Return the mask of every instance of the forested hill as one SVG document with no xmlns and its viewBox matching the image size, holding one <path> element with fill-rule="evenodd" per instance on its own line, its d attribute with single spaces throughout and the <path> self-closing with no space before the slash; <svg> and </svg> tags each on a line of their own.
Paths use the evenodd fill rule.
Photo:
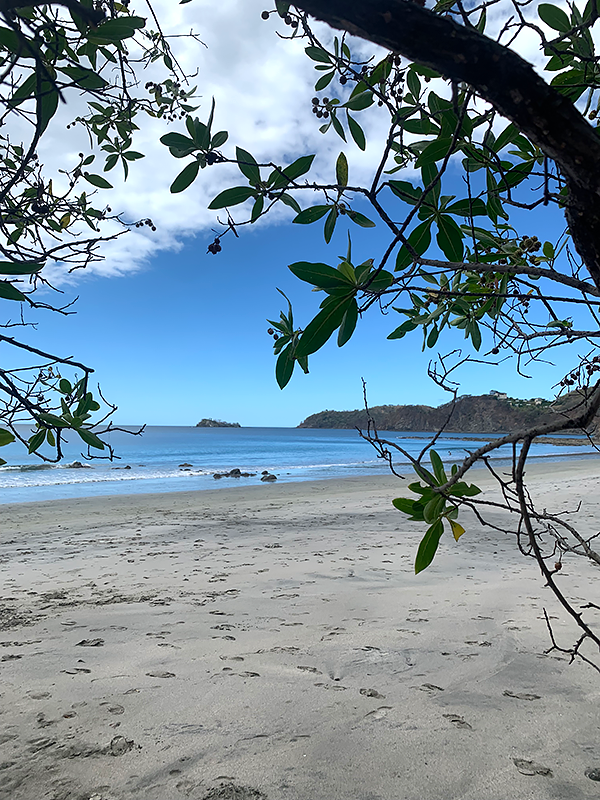
<svg viewBox="0 0 600 800">
<path fill-rule="evenodd" d="M 488 433 L 511 432 L 540 423 L 564 418 L 561 413 L 576 400 L 572 395 L 553 403 L 546 400 L 523 400 L 511 398 L 502 398 L 489 394 L 478 396 L 463 396 L 458 399 L 446 430 L 450 432 Z M 446 423 L 453 404 L 449 403 L 436 407 L 421 405 L 393 405 L 375 406 L 369 410 L 379 430 L 408 431 L 436 431 Z M 338 411 L 326 410 L 307 417 L 298 427 L 303 428 L 367 428 L 367 415 L 364 409 L 350 411 Z"/>
</svg>

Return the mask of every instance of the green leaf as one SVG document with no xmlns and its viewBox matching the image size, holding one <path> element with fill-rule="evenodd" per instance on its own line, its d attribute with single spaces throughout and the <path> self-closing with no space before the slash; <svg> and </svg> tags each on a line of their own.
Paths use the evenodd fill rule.
<svg viewBox="0 0 600 800">
<path fill-rule="evenodd" d="M 192 139 L 182 134 L 174 132 L 171 132 L 160 137 L 160 142 L 169 147 L 172 147 L 181 150 L 187 150 L 196 149 L 196 145 Z"/>
<path fill-rule="evenodd" d="M 335 74 L 335 70 L 326 73 L 319 78 L 315 84 L 315 91 L 321 91 L 327 87 L 331 82 Z"/>
<path fill-rule="evenodd" d="M 222 192 L 209 204 L 208 209 L 215 210 L 236 205 L 244 202 L 250 198 L 256 196 L 256 190 L 252 187 L 245 186 L 241 187 L 233 187 Z"/>
<path fill-rule="evenodd" d="M 264 199 L 263 195 L 258 195 L 253 205 L 251 216 L 251 223 L 255 222 L 260 216 L 263 210 L 264 204 Z"/>
<path fill-rule="evenodd" d="M 361 111 L 373 105 L 373 92 L 368 90 L 351 97 L 342 107 L 346 108 L 353 111 Z"/>
<path fill-rule="evenodd" d="M 349 129 L 352 137 L 359 148 L 364 151 L 366 148 L 366 140 L 364 132 L 359 124 L 348 113 L 347 117 Z"/>
<path fill-rule="evenodd" d="M 37 273 L 43 268 L 44 264 L 36 262 L 22 262 L 0 261 L 0 274 L 9 275 L 24 275 Z"/>
<path fill-rule="evenodd" d="M 331 207 L 327 205 L 319 205 L 302 210 L 292 221 L 293 223 L 300 224 L 311 224 L 320 219 L 328 213 Z"/>
<path fill-rule="evenodd" d="M 419 255 L 423 255 L 429 247 L 431 240 L 431 228 L 432 220 L 426 220 L 418 225 L 411 233 L 408 237 L 407 242 L 414 250 Z M 413 257 L 405 244 L 399 250 L 396 262 L 395 271 L 399 271 L 405 268 L 413 262 Z"/>
<path fill-rule="evenodd" d="M 59 94 L 54 85 L 47 81 L 42 81 L 40 90 L 40 94 L 37 98 L 37 106 L 36 110 L 40 133 L 43 133 L 57 110 L 59 101 Z"/>
<path fill-rule="evenodd" d="M 184 168 L 174 180 L 170 187 L 170 193 L 180 193 L 190 186 L 198 175 L 200 164 L 198 160 L 194 160 Z"/>
<path fill-rule="evenodd" d="M 545 257 L 550 259 L 554 257 L 555 253 L 553 245 L 547 241 L 543 245 L 542 252 Z M 0 272 L 2 272 L 1 268 Z"/>
<path fill-rule="evenodd" d="M 340 271 L 328 265 L 319 262 L 315 263 L 309 262 L 296 262 L 289 265 L 290 271 L 301 280 L 323 289 L 328 290 L 334 290 L 342 288 L 350 290 L 353 286 L 352 282 Z"/>
<path fill-rule="evenodd" d="M 334 129 L 341 139 L 345 142 L 347 141 L 343 127 L 335 113 L 332 113 L 331 118 L 331 122 L 333 125 Z M 323 127 L 328 127 L 327 125 Z"/>
<path fill-rule="evenodd" d="M 321 310 L 307 326 L 299 340 L 296 351 L 298 357 L 308 356 L 320 349 L 340 325 L 347 310 L 355 298 L 347 296 L 342 298 L 338 298 Z"/>
<path fill-rule="evenodd" d="M 518 128 L 514 123 L 510 123 L 498 136 L 492 148 L 498 153 L 508 144 L 514 142 L 515 138 L 521 134 Z"/>
<path fill-rule="evenodd" d="M 390 340 L 403 338 L 407 333 L 413 331 L 419 326 L 411 320 L 409 318 L 391 333 L 386 338 Z"/>
<path fill-rule="evenodd" d="M 44 441 L 46 436 L 46 429 L 42 428 L 28 440 L 28 451 L 30 455 L 37 450 L 41 445 Z"/>
<path fill-rule="evenodd" d="M 436 451 L 432 449 L 429 454 L 434 474 L 437 480 L 439 485 L 447 484 L 447 477 L 443 465 L 442 461 L 439 455 Z"/>
<path fill-rule="evenodd" d="M 26 300 L 26 296 L 15 287 L 12 283 L 5 281 L 0 281 L 0 298 L 11 300 L 22 301 Z"/>
<path fill-rule="evenodd" d="M 215 149 L 221 147 L 228 139 L 229 135 L 227 131 L 218 131 L 212 138 L 210 144 L 211 149 Z"/>
<path fill-rule="evenodd" d="M 109 189 L 114 187 L 106 179 L 101 176 L 87 172 L 83 172 L 83 177 L 91 184 L 99 188 L 105 189 Z"/>
<path fill-rule="evenodd" d="M 434 324 L 427 338 L 426 344 L 428 348 L 433 348 L 437 342 L 440 332 L 436 325 Z"/>
<path fill-rule="evenodd" d="M 111 154 L 107 157 L 104 169 L 104 171 L 109 171 L 114 168 L 118 160 L 119 156 L 116 154 Z"/>
<path fill-rule="evenodd" d="M 392 503 L 399 511 L 410 516 L 417 521 L 423 521 L 422 511 L 423 509 L 422 504 L 418 501 L 413 499 L 401 497 L 393 500 Z"/>
<path fill-rule="evenodd" d="M 297 214 L 301 212 L 301 209 L 294 197 L 288 194 L 282 194 L 279 198 L 282 202 L 294 210 Z"/>
<path fill-rule="evenodd" d="M 325 50 L 321 48 L 312 46 L 305 47 L 305 53 L 314 61 L 324 63 L 331 63 L 330 57 Z"/>
<path fill-rule="evenodd" d="M 49 413 L 38 413 L 38 418 L 48 425 L 51 425 L 52 427 L 63 428 L 69 427 L 69 423 L 65 420 L 53 414 Z"/>
<path fill-rule="evenodd" d="M 407 204 L 414 205 L 418 202 L 422 194 L 422 189 L 419 187 L 415 187 L 411 184 L 405 181 L 391 180 L 388 183 L 393 193 Z"/>
<path fill-rule="evenodd" d="M 5 446 L 15 441 L 15 436 L 9 431 L 5 429 L 0 429 L 0 447 Z"/>
<path fill-rule="evenodd" d="M 250 153 L 239 147 L 236 147 L 236 159 L 238 163 L 238 166 L 243 175 L 248 179 L 250 183 L 255 185 L 260 182 L 260 173 L 258 165 L 255 159 Z"/>
<path fill-rule="evenodd" d="M 61 378 L 59 382 L 59 389 L 61 393 L 66 394 L 70 394 L 73 390 L 71 383 L 65 378 Z"/>
<path fill-rule="evenodd" d="M 347 211 L 347 215 L 353 222 L 361 227 L 366 228 L 376 227 L 376 223 L 371 220 L 359 212 L 349 209 Z"/>
<path fill-rule="evenodd" d="M 145 157 L 145 155 L 139 152 L 130 150 L 123 153 L 123 158 L 129 161 L 133 161 L 138 160 Z"/>
<path fill-rule="evenodd" d="M 467 327 L 467 333 L 469 333 L 475 350 L 479 351 L 482 342 L 482 338 L 480 328 L 476 321 L 471 321 Z"/>
<path fill-rule="evenodd" d="M 424 518 L 426 522 L 433 523 L 443 513 L 446 500 L 441 494 L 435 494 L 426 504 L 424 508 Z"/>
<path fill-rule="evenodd" d="M 77 432 L 81 438 L 87 445 L 100 450 L 104 450 L 105 446 L 103 442 L 99 439 L 97 435 L 93 433 L 88 429 L 78 428 Z"/>
<path fill-rule="evenodd" d="M 340 153 L 336 162 L 336 179 L 338 186 L 346 188 L 348 181 L 348 162 L 344 152 L 340 152 Z"/>
<path fill-rule="evenodd" d="M 452 143 L 452 138 L 441 138 L 433 141 L 426 146 L 421 153 L 415 163 L 415 168 L 420 168 L 427 164 L 430 164 L 438 161 L 444 158 L 450 150 Z"/>
<path fill-rule="evenodd" d="M 286 186 L 291 181 L 295 180 L 302 175 L 309 171 L 315 156 L 314 154 L 301 157 L 281 171 L 274 170 L 269 177 L 268 185 L 273 188 L 281 188 Z"/>
<path fill-rule="evenodd" d="M 453 218 L 447 215 L 443 214 L 437 218 L 438 230 L 436 238 L 438 244 L 446 257 L 449 261 L 458 262 L 462 260 L 464 251 L 463 240 L 463 234 L 460 228 Z"/>
<path fill-rule="evenodd" d="M 78 66 L 66 66 L 60 68 L 60 72 L 64 73 L 82 88 L 89 90 L 94 90 L 101 89 L 108 86 L 108 82 L 93 70 Z"/>
<path fill-rule="evenodd" d="M 35 95 L 37 87 L 37 81 L 36 74 L 31 74 L 15 91 L 11 96 L 8 102 L 9 107 L 14 108 L 25 100 Z"/>
<path fill-rule="evenodd" d="M 543 3 L 538 6 L 538 14 L 541 20 L 553 29 L 563 33 L 567 32 L 571 30 L 571 23 L 566 13 L 560 8 L 552 4 Z"/>
<path fill-rule="evenodd" d="M 337 207 L 333 206 L 330 211 L 326 219 L 324 229 L 324 236 L 326 243 L 330 242 L 334 231 L 338 215 Z"/>
<path fill-rule="evenodd" d="M 428 529 L 419 546 L 415 562 L 415 575 L 427 568 L 431 563 L 436 553 L 443 530 L 443 524 L 441 520 L 436 520 Z"/>
<path fill-rule="evenodd" d="M 288 384 L 292 376 L 295 364 L 295 358 L 293 352 L 293 347 L 291 343 L 281 351 L 276 363 L 276 368 L 275 372 L 278 385 L 282 389 Z"/>
<path fill-rule="evenodd" d="M 94 32 L 89 33 L 88 37 L 88 41 L 95 44 L 113 44 L 133 36 L 136 30 L 145 27 L 146 21 L 144 18 L 132 16 L 122 16 L 109 19 L 101 23 Z"/>
<path fill-rule="evenodd" d="M 355 330 L 358 318 L 358 305 L 354 297 L 344 315 L 339 329 L 337 342 L 339 347 L 342 347 L 351 337 Z"/>
<path fill-rule="evenodd" d="M 385 270 L 380 270 L 365 288 L 365 291 L 370 292 L 381 292 L 388 288 L 392 284 L 394 279 L 392 274 Z M 361 282 L 366 284 L 370 279 L 368 275 Z"/>
<path fill-rule="evenodd" d="M 478 216 L 486 216 L 487 214 L 485 204 L 480 198 L 470 199 L 466 199 L 460 200 L 448 206 L 444 210 L 443 212 L 465 217 Z"/>
</svg>

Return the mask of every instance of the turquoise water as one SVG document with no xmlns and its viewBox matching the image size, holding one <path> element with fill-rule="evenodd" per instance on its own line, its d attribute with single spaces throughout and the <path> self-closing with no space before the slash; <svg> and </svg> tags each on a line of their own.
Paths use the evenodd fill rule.
<svg viewBox="0 0 600 800">
<path fill-rule="evenodd" d="M 374 449 L 353 430 L 270 428 L 213 429 L 189 427 L 147 427 L 142 437 L 114 431 L 108 438 L 119 457 L 116 461 L 99 460 L 85 461 L 79 437 L 74 436 L 64 447 L 65 457 L 62 465 L 46 464 L 25 453 L 22 445 L 14 444 L 2 448 L 1 456 L 10 463 L 0 469 L 0 503 L 21 502 L 102 495 L 198 490 L 258 484 L 263 469 L 276 474 L 279 482 L 388 474 L 388 468 L 376 455 Z M 459 461 L 483 443 L 466 434 L 447 434 L 437 442 L 436 448 L 445 461 Z M 534 460 L 594 457 L 599 455 L 589 446 L 568 446 L 536 445 L 531 452 Z M 381 436 L 402 445 L 414 456 L 419 452 L 427 440 L 428 434 L 381 432 Z M 234 469 L 258 474 L 248 478 L 214 480 L 213 473 Z M 64 466 L 76 460 L 89 465 L 89 469 L 75 469 Z M 495 457 L 510 458 L 512 449 L 505 447 Z M 407 463 L 399 456 L 397 464 Z"/>
</svg>

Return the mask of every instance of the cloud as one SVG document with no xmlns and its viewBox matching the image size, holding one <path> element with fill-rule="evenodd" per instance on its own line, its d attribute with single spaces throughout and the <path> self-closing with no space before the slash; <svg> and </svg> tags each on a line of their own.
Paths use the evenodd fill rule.
<svg viewBox="0 0 600 800">
<path fill-rule="evenodd" d="M 160 0 L 153 4 L 164 33 L 170 37 L 175 56 L 187 74 L 198 73 L 190 82 L 197 85 L 199 109 L 194 114 L 206 120 L 214 97 L 216 105 L 214 130 L 229 130 L 230 138 L 221 151 L 233 158 L 236 144 L 251 152 L 258 161 L 271 161 L 284 165 L 307 153 L 317 153 L 310 179 L 334 180 L 334 161 L 342 148 L 350 156 L 352 181 L 369 180 L 387 128 L 385 114 L 371 111 L 365 117 L 367 137 L 374 144 L 363 154 L 351 140 L 347 145 L 331 130 L 324 137 L 319 131 L 320 122 L 311 112 L 314 84 L 319 74 L 303 51 L 307 40 L 285 40 L 276 34 L 291 32 L 274 13 L 267 22 L 260 18 L 266 0 L 196 0 L 183 6 Z M 202 170 L 196 182 L 184 194 L 170 194 L 169 185 L 189 160 L 175 160 L 158 140 L 167 131 L 185 131 L 184 120 L 171 123 L 140 116 L 141 122 L 132 147 L 146 154 L 144 159 L 133 163 L 128 180 L 124 183 L 119 165 L 108 173 L 102 173 L 104 158 L 100 152 L 91 170 L 106 176 L 115 187 L 112 191 L 98 191 L 98 198 L 129 221 L 150 217 L 158 229 L 139 228 L 101 247 L 105 258 L 86 270 L 105 275 L 116 275 L 139 269 L 155 252 L 178 249 L 187 236 L 208 233 L 215 224 L 215 213 L 206 207 L 223 188 L 246 182 L 235 165 L 214 165 Z M 70 98 L 67 106 L 60 109 L 40 148 L 40 156 L 59 182 L 58 168 L 74 167 L 78 152 L 90 150 L 79 125 L 66 131 L 66 124 L 83 111 L 81 100 Z M 164 74 L 156 64 L 138 74 L 140 92 L 148 80 L 163 80 Z M 79 278 L 81 271 L 68 278 L 59 265 L 47 272 L 56 283 Z M 358 41 L 352 45 L 365 55 L 385 52 L 374 46 Z M 267 217 L 266 224 L 276 224 L 293 213 L 284 208 Z M 314 29 L 325 43 L 330 43 L 334 32 L 318 23 Z M 329 96 L 347 91 L 334 81 Z M 193 31 L 207 45 L 181 35 Z M 115 233 L 119 227 L 108 222 L 105 231 Z M 148 19 L 147 30 L 156 27 L 152 19 Z M 305 202 L 314 202 L 311 195 Z"/>
</svg>

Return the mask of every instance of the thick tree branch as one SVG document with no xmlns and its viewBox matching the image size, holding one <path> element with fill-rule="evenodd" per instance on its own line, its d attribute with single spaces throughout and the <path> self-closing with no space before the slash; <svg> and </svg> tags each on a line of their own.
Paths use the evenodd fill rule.
<svg viewBox="0 0 600 800">
<path fill-rule="evenodd" d="M 449 17 L 439 15 L 406 0 L 296 0 L 296 7 L 337 28 L 371 41 L 441 73 L 447 79 L 466 83 L 501 114 L 515 123 L 526 136 L 557 164 L 569 188 L 569 204 L 566 213 L 573 240 L 596 285 L 600 289 L 600 141 L 595 130 L 568 99 L 544 82 L 527 62 L 510 49 L 481 34 L 475 28 L 462 26 Z"/>
</svg>

